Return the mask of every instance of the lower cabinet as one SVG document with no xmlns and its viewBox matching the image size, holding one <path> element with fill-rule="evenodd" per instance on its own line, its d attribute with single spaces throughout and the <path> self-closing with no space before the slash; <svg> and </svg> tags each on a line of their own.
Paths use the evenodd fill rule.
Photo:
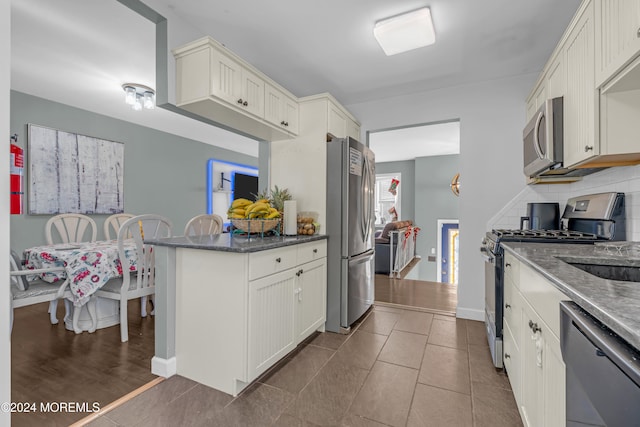
<svg viewBox="0 0 640 427">
<path fill-rule="evenodd" d="M 504 345 L 504 363 L 524 425 L 530 427 L 541 427 L 564 426 L 566 422 L 565 407 L 565 366 L 562 359 L 558 335 L 559 327 L 559 301 L 569 299 L 544 278 L 509 254 L 505 252 L 505 261 L 514 265 L 519 264 L 519 276 L 505 282 L 505 312 L 503 333 Z M 554 312 L 554 308 L 558 313 L 558 318 Z"/>
<path fill-rule="evenodd" d="M 176 269 L 176 357 L 177 373 L 198 382 L 235 396 L 260 375 L 282 358 L 316 330 L 323 330 L 326 317 L 326 240 L 317 241 L 247 254 L 191 249 L 180 249 L 177 254 Z"/>
</svg>

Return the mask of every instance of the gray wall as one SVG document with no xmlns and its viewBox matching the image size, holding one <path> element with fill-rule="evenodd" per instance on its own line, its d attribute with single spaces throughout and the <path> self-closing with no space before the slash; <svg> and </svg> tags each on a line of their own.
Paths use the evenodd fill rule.
<svg viewBox="0 0 640 427">
<path fill-rule="evenodd" d="M 123 121 L 18 92 L 11 91 L 11 104 L 10 132 L 19 134 L 19 143 L 25 150 L 25 161 L 28 165 L 27 124 L 31 123 L 62 130 L 125 143 L 124 203 L 125 212 L 137 214 L 154 213 L 168 217 L 173 222 L 175 235 L 181 235 L 189 218 L 205 212 L 205 192 L 206 162 L 210 158 L 258 167 L 257 158 Z M 11 215 L 11 248 L 20 252 L 26 248 L 45 243 L 44 225 L 50 216 L 27 215 L 28 205 L 25 200 L 24 209 L 25 215 Z M 93 215 L 98 227 L 98 239 L 103 239 L 102 225 L 107 215 Z M 25 176 L 25 199 L 28 195 L 28 176 Z"/>
<path fill-rule="evenodd" d="M 447 155 L 445 156 L 422 157 L 415 160 L 415 214 L 418 225 L 421 229 L 418 238 L 416 252 L 422 256 L 422 261 L 417 265 L 418 271 L 418 278 L 422 280 L 441 281 L 437 276 L 437 264 L 433 262 L 428 262 L 427 258 L 431 253 L 431 248 L 437 248 L 437 219 L 458 219 L 458 198 L 451 191 L 450 184 L 453 177 L 459 170 L 459 155 Z"/>
<path fill-rule="evenodd" d="M 458 219 L 458 198 L 451 192 L 450 183 L 453 177 L 459 170 L 459 155 L 447 155 L 445 156 L 421 157 L 414 160 L 395 162 L 376 163 L 376 174 L 401 172 L 403 176 L 400 185 L 402 189 L 402 219 L 411 219 L 421 230 L 418 238 L 416 252 L 422 256 L 422 261 L 415 266 L 411 273 L 411 277 L 420 280 L 437 281 L 441 280 L 437 275 L 437 264 L 433 262 L 428 262 L 427 258 L 431 253 L 431 248 L 437 248 L 437 219 Z"/>
<path fill-rule="evenodd" d="M 377 163 L 375 164 L 376 174 L 395 173 L 401 173 L 401 181 L 399 185 L 401 189 L 401 215 L 400 220 L 410 219 L 415 221 L 415 168 L 415 164 L 414 160 L 409 160 L 403 161 Z"/>
</svg>

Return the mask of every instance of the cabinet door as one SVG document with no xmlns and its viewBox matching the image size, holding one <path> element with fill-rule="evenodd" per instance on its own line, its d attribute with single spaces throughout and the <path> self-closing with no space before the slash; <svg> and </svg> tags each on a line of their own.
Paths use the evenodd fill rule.
<svg viewBox="0 0 640 427">
<path fill-rule="evenodd" d="M 291 269 L 249 282 L 248 321 L 248 377 L 250 382 L 285 355 L 295 348 L 294 333 L 294 289 L 296 285 L 296 269 Z"/>
<path fill-rule="evenodd" d="M 357 140 L 357 141 L 361 141 L 360 130 L 360 126 L 354 121 L 348 118 L 347 119 L 347 136 L 351 137 Z"/>
<path fill-rule="evenodd" d="M 544 341 L 543 369 L 544 397 L 544 426 L 549 427 L 564 427 L 566 422 L 566 368 L 562 358 L 559 339 L 555 336 L 551 334 L 545 334 Z"/>
<path fill-rule="evenodd" d="M 522 400 L 522 395 L 521 386 L 522 382 L 521 363 L 521 358 L 516 335 L 511 330 L 509 323 L 505 321 L 503 331 L 503 356 L 504 368 L 507 374 L 517 404 L 519 405 Z"/>
<path fill-rule="evenodd" d="M 242 102 L 241 104 L 244 110 L 261 118 L 264 118 L 264 99 L 265 95 L 264 86 L 264 80 L 262 79 L 256 74 L 245 68 L 242 68 Z"/>
<path fill-rule="evenodd" d="M 297 135 L 299 131 L 299 106 L 297 101 L 285 95 L 284 97 L 283 108 L 284 125 L 287 130 L 292 133 Z"/>
<path fill-rule="evenodd" d="M 521 309 L 523 331 L 521 336 L 520 355 L 522 362 L 522 384 L 520 408 L 524 424 L 528 427 L 534 427 L 543 426 L 544 413 L 543 362 L 544 338 L 545 330 L 534 332 L 534 328 L 541 328 L 542 322 L 530 306 L 525 302 Z"/>
<path fill-rule="evenodd" d="M 596 54 L 596 85 L 599 87 L 633 59 L 640 51 L 640 0 L 595 0 L 595 6 Z"/>
<path fill-rule="evenodd" d="M 333 102 L 328 102 L 328 133 L 332 134 L 335 138 L 342 138 L 346 137 L 347 118 L 344 114 Z"/>
<path fill-rule="evenodd" d="M 566 93 L 564 99 L 564 167 L 570 167 L 599 154 L 598 122 L 596 118 L 598 114 L 597 93 L 595 84 L 594 57 L 595 53 L 594 40 L 594 5 L 590 3 L 578 20 L 569 35 L 565 47 L 565 62 L 567 77 Z"/>
<path fill-rule="evenodd" d="M 297 285 L 294 293 L 296 296 L 295 300 L 296 310 L 296 343 L 299 343 L 324 324 L 326 317 L 326 257 L 318 260 L 301 265 L 297 272 L 298 278 Z"/>
<path fill-rule="evenodd" d="M 566 76 L 564 66 L 564 57 L 561 52 L 554 59 L 547 72 L 547 95 L 550 99 L 558 97 L 563 97 L 565 94 Z"/>
<path fill-rule="evenodd" d="M 211 52 L 211 82 L 210 86 L 212 95 L 237 106 L 239 100 L 242 104 L 242 66 L 231 58 L 219 51 L 213 49 Z"/>
</svg>

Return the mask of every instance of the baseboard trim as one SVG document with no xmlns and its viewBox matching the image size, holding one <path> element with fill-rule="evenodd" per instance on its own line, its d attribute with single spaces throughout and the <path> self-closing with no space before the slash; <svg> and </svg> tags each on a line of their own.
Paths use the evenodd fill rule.
<svg viewBox="0 0 640 427">
<path fill-rule="evenodd" d="M 484 310 L 473 309 L 469 308 L 464 308 L 458 307 L 456 313 L 456 317 L 466 319 L 479 321 L 484 322 L 485 318 L 485 314 Z"/>
<path fill-rule="evenodd" d="M 156 375 L 166 378 L 170 377 L 177 374 L 177 365 L 175 356 L 169 359 L 164 359 L 154 356 L 151 361 L 151 372 Z"/>
</svg>

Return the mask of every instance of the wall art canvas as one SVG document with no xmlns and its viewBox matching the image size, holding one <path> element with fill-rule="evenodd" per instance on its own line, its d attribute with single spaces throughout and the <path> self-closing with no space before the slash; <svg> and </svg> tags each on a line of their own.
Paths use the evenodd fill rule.
<svg viewBox="0 0 640 427">
<path fill-rule="evenodd" d="M 124 212 L 124 144 L 116 142 L 29 124 L 28 158 L 29 172 L 28 208 L 29 214 L 57 214 L 61 213 L 110 214 Z"/>
</svg>

